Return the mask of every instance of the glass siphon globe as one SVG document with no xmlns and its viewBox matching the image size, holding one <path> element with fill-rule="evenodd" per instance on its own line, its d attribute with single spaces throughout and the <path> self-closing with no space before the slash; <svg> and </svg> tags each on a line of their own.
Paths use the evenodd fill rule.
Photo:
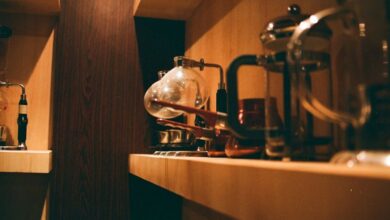
<svg viewBox="0 0 390 220">
<path fill-rule="evenodd" d="M 158 118 L 172 118 L 181 115 L 183 111 L 176 110 L 169 107 L 165 107 L 158 104 L 151 103 L 152 100 L 158 100 L 172 103 L 192 107 L 201 108 L 206 102 L 209 97 L 209 90 L 205 85 L 205 81 L 201 75 L 197 71 L 185 66 L 176 66 L 166 74 L 163 78 L 152 85 L 145 94 L 144 101 L 145 108 L 148 112 L 150 114 Z"/>
</svg>

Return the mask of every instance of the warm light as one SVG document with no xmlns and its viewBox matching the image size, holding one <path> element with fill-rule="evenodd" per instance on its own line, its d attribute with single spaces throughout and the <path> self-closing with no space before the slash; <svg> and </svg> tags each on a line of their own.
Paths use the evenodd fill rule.
<svg viewBox="0 0 390 220">
<path fill-rule="evenodd" d="M 312 16 L 311 15 L 309 19 L 312 24 L 314 24 L 318 23 L 319 20 L 317 16 L 313 15 Z"/>
<path fill-rule="evenodd" d="M 183 71 L 184 70 L 178 70 L 176 73 L 177 80 L 178 79 L 182 79 L 184 74 Z"/>
<path fill-rule="evenodd" d="M 273 30 L 274 26 L 274 22 L 273 24 L 272 22 L 268 24 L 267 29 L 268 30 L 270 31 Z"/>
<path fill-rule="evenodd" d="M 382 49 L 383 51 L 387 51 L 388 49 L 388 44 L 386 40 L 383 40 L 382 43 Z"/>
<path fill-rule="evenodd" d="M 305 21 L 304 21 L 299 24 L 299 28 L 302 30 L 306 30 L 307 29 L 311 27 L 309 26 L 311 26 L 309 22 Z"/>
<path fill-rule="evenodd" d="M 360 161 L 365 161 L 365 160 L 367 157 L 366 152 L 362 151 L 364 152 L 362 152 L 357 155 L 357 159 Z"/>
<path fill-rule="evenodd" d="M 388 155 L 387 157 L 386 155 L 384 162 L 385 166 L 390 166 L 390 155 Z"/>
<path fill-rule="evenodd" d="M 353 167 L 355 164 L 355 162 L 351 160 L 349 160 L 346 165 L 348 165 L 346 166 L 350 168 Z"/>
<path fill-rule="evenodd" d="M 165 86 L 164 86 L 162 90 L 164 91 L 162 92 L 169 92 L 169 87 Z"/>
<path fill-rule="evenodd" d="M 359 36 L 364 37 L 366 36 L 366 27 L 365 23 L 359 23 Z"/>
</svg>

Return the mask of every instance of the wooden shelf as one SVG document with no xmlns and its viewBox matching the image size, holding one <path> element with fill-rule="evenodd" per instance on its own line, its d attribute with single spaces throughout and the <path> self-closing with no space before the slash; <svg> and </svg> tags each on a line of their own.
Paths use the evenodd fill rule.
<svg viewBox="0 0 390 220">
<path fill-rule="evenodd" d="M 60 0 L 0 0 L 0 12 L 13 13 L 39 14 L 50 15 L 52 15 L 59 14 L 60 10 Z"/>
<path fill-rule="evenodd" d="M 52 150 L 36 150 L 18 151 L 14 151 L 0 150 L 0 172 L 13 173 L 50 173 L 52 166 Z"/>
<path fill-rule="evenodd" d="M 349 167 L 324 163 L 302 162 L 289 162 L 217 158 L 167 157 L 134 154 L 129 156 L 129 172 L 134 175 L 146 180 L 183 197 L 231 217 L 241 219 L 287 219 L 380 219 L 386 216 L 390 216 L 390 211 L 387 206 L 390 201 L 390 169 L 379 167 Z"/>
<path fill-rule="evenodd" d="M 134 3 L 133 12 L 134 16 L 145 17 L 166 19 L 175 20 L 184 20 L 189 19 L 193 12 L 203 0 L 184 0 L 186 1 L 180 0 L 135 0 Z"/>
</svg>

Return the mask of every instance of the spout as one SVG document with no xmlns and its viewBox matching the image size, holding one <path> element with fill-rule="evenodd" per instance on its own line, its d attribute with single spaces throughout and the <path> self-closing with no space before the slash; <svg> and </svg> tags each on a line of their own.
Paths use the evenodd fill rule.
<svg viewBox="0 0 390 220">
<path fill-rule="evenodd" d="M 22 95 L 23 99 L 27 99 L 26 98 L 25 86 L 23 84 L 13 83 L 8 82 L 4 81 L 0 81 L 0 87 L 4 86 L 7 87 L 14 86 L 18 86 L 20 87 L 22 91 Z"/>
</svg>

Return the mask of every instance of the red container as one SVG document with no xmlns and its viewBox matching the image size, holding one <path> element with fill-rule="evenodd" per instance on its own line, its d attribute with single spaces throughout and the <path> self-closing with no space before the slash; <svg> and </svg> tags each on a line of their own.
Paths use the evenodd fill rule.
<svg viewBox="0 0 390 220">
<path fill-rule="evenodd" d="M 241 125 L 249 129 L 265 129 L 265 99 L 255 98 L 257 99 L 243 99 L 239 101 L 239 111 L 238 118 Z M 264 151 L 265 141 L 264 133 L 259 135 L 259 139 L 241 139 L 231 136 L 228 140 L 225 147 L 225 152 L 228 157 L 237 158 L 260 158 Z M 282 121 L 278 114 L 276 104 L 276 98 L 272 97 L 270 100 L 271 109 L 270 113 L 271 121 L 276 124 L 281 125 Z"/>
</svg>

